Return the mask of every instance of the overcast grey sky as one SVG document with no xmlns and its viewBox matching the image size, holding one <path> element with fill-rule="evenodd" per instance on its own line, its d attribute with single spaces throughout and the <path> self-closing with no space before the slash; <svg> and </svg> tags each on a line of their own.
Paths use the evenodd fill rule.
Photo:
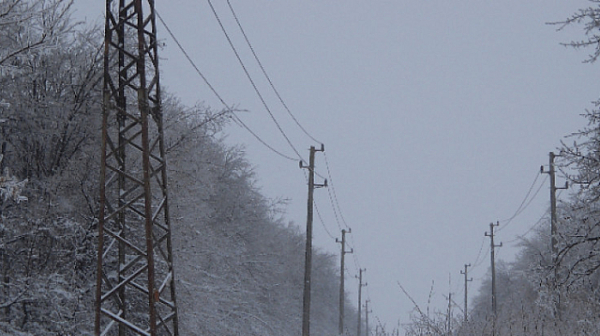
<svg viewBox="0 0 600 336">
<path fill-rule="evenodd" d="M 454 297 L 463 298 L 461 270 L 464 264 L 484 260 L 470 270 L 475 280 L 470 286 L 474 294 L 489 267 L 489 239 L 483 236 L 490 223 L 513 216 L 543 163 L 548 163 L 548 152 L 556 149 L 564 136 L 586 125 L 581 115 L 598 96 L 598 66 L 582 63 L 588 52 L 561 47 L 560 43 L 583 37 L 583 30 L 573 27 L 560 32 L 545 22 L 560 21 L 590 2 L 581 0 L 547 2 L 542 0 L 472 1 L 306 1 L 230 0 L 264 67 L 294 115 L 315 138 L 324 143 L 339 206 L 352 233 L 348 236 L 360 267 L 366 268 L 367 293 L 374 315 L 390 327 L 407 321 L 412 305 L 396 286 L 399 281 L 422 307 L 426 307 L 431 281 L 435 281 L 433 308 L 444 310 L 450 273 Z M 295 156 L 263 107 L 230 48 L 207 2 L 198 0 L 156 1 L 159 13 L 217 91 L 229 103 L 249 111 L 238 116 L 265 141 L 288 156 Z M 304 229 L 306 218 L 306 181 L 297 163 L 278 157 L 241 128 L 231 124 L 227 129 L 229 143 L 245 145 L 250 162 L 255 165 L 260 185 L 266 196 L 290 198 L 287 217 Z M 218 110 L 223 106 L 194 71 L 161 24 L 158 31 L 166 46 L 162 52 L 162 83 L 189 105 L 200 101 Z M 310 145 L 317 145 L 297 127 L 269 88 L 241 35 L 225 1 L 214 0 L 214 6 L 269 107 L 296 148 L 306 159 Z M 319 189 L 314 194 L 325 225 L 315 220 L 315 244 L 319 249 L 338 254 L 339 247 L 326 231 L 339 238 L 340 233 L 329 197 L 331 190 Z M 548 206 L 548 181 L 527 209 L 497 234 L 497 242 L 508 242 L 525 233 L 543 216 Z M 104 2 L 96 0 L 74 0 L 78 16 L 102 23 Z M 356 265 L 349 261 L 347 290 L 356 296 Z M 514 242 L 498 249 L 497 258 L 510 261 L 517 250 Z M 324 156 L 319 153 L 316 160 L 318 173 L 328 175 Z"/>
</svg>

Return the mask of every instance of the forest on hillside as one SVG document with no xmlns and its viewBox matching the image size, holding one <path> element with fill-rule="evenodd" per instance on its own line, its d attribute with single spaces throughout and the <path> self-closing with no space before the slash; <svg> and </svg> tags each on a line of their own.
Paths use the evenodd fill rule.
<svg viewBox="0 0 600 336">
<path fill-rule="evenodd" d="M 89 335 L 93 334 L 96 269 L 103 64 L 103 29 L 76 22 L 70 17 L 72 0 L 8 0 L 0 2 L 0 169 L 0 334 L 24 336 L 63 335 Z M 171 206 L 180 331 L 184 335 L 298 335 L 301 328 L 305 236 L 296 224 L 285 221 L 285 203 L 264 197 L 255 185 L 256 179 L 242 147 L 225 145 L 222 130 L 231 118 L 227 111 L 215 111 L 201 106 L 183 106 L 174 95 L 168 93 L 162 97 L 171 190 Z M 332 335 L 338 332 L 339 269 L 334 255 L 316 251 L 313 260 L 312 335 Z M 355 326 L 356 311 L 346 298 L 346 324 Z"/>
<path fill-rule="evenodd" d="M 103 64 L 103 28 L 91 27 L 70 18 L 72 0 L 4 0 L 0 6 L 0 334 L 22 336 L 93 335 L 96 268 Z M 285 202 L 264 197 L 256 186 L 257 179 L 242 147 L 225 145 L 223 128 L 231 121 L 230 111 L 213 110 L 202 105 L 183 106 L 175 93 L 166 93 L 162 101 L 165 125 L 171 209 L 180 328 L 181 335 L 299 335 L 301 327 L 305 236 L 299 226 L 285 219 Z M 587 126 L 564 139 L 557 151 L 556 169 L 574 187 L 558 205 L 556 248 L 552 246 L 549 218 L 544 220 L 530 236 L 523 237 L 516 261 L 509 263 L 498 260 L 496 266 L 497 314 L 491 308 L 491 280 L 485 281 L 470 302 L 467 320 L 456 301 L 452 312 L 415 308 L 405 329 L 406 335 L 596 335 L 600 327 L 600 100 L 584 115 Z M 312 335 L 338 335 L 339 270 L 336 256 L 318 251 L 313 257 Z M 582 40 L 566 44 L 571 47 L 592 49 L 588 62 L 594 63 L 600 55 L 600 0 L 592 0 L 590 5 L 557 25 L 583 26 Z M 347 333 L 352 334 L 358 316 L 354 306 L 345 297 Z M 382 336 L 391 334 L 379 328 L 370 333 Z"/>
</svg>

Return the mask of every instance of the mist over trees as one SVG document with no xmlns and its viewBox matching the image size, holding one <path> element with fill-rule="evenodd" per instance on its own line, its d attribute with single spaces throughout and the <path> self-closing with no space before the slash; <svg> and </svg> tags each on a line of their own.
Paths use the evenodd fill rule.
<svg viewBox="0 0 600 336">
<path fill-rule="evenodd" d="M 70 18 L 71 0 L 7 0 L 0 2 L 0 334 L 23 336 L 42 335 L 91 335 L 94 322 L 93 308 L 96 271 L 99 156 L 102 104 L 102 28 L 79 24 Z M 173 94 L 163 100 L 180 326 L 182 335 L 300 335 L 305 236 L 300 228 L 285 219 L 285 202 L 266 198 L 256 186 L 257 179 L 242 147 L 224 143 L 223 127 L 230 121 L 230 113 L 201 106 L 183 106 Z M 600 322 L 600 99 L 584 116 L 587 126 L 562 140 L 557 167 L 575 188 L 558 206 L 558 254 L 553 256 L 549 219 L 545 219 L 531 235 L 522 239 L 519 253 L 513 262 L 496 262 L 498 313 L 494 315 L 491 308 L 491 280 L 485 281 L 471 300 L 466 322 L 456 301 L 452 312 L 416 308 L 405 328 L 406 335 L 597 335 Z M 336 256 L 318 250 L 313 257 L 312 335 L 337 335 L 339 275 Z M 586 62 L 594 63 L 600 55 L 600 0 L 591 0 L 592 6 L 581 10 L 558 25 L 582 25 L 586 38 L 565 44 L 577 48 L 594 48 Z M 354 326 L 358 314 L 346 298 L 346 326 Z M 378 327 L 373 335 L 397 335 Z"/>
<path fill-rule="evenodd" d="M 7 0 L 0 3 L 0 164 L 2 172 L 0 179 L 0 334 L 28 336 L 35 335 L 91 335 L 94 323 L 93 307 L 96 270 L 99 162 L 102 106 L 102 29 L 74 22 L 69 16 L 72 0 Z M 175 253 L 175 265 L 181 333 L 185 335 L 295 335 L 300 334 L 304 259 L 304 236 L 296 225 L 285 220 L 285 203 L 266 198 L 255 185 L 256 177 L 242 147 L 225 145 L 221 128 L 229 122 L 229 114 L 200 106 L 185 107 L 172 95 L 163 101 Z M 312 334 L 317 335 L 337 334 L 339 272 L 334 255 L 316 251 L 313 260 Z M 356 319 L 356 311 L 348 302 L 345 315 L 350 326 Z"/>
</svg>

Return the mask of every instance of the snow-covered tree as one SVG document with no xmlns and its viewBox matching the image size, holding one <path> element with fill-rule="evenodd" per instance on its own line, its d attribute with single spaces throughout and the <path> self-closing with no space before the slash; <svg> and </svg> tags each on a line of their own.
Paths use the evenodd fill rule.
<svg viewBox="0 0 600 336">
<path fill-rule="evenodd" d="M 101 29 L 73 24 L 68 11 L 71 0 L 8 0 L 0 3 L 0 140 L 4 165 L 11 171 L 0 176 L 0 198 L 3 208 L 0 225 L 0 334 L 25 335 L 91 335 L 94 322 L 93 306 L 96 268 L 96 237 L 101 104 Z M 221 128 L 228 121 L 228 111 L 214 112 L 201 106 L 186 109 L 172 96 L 163 102 L 169 175 L 170 198 L 181 333 L 191 335 L 297 335 L 301 325 L 304 236 L 297 227 L 284 219 L 285 204 L 265 198 L 256 186 L 256 177 L 242 147 L 225 145 Z M 333 256 L 317 251 L 313 257 L 313 335 L 337 334 L 338 272 Z M 349 302 L 346 310 L 349 326 L 357 317 Z"/>
<path fill-rule="evenodd" d="M 3 204 L 0 207 L 1 210 L 6 202 L 13 201 L 19 203 L 22 201 L 26 201 L 27 197 L 22 195 L 23 190 L 27 182 L 27 179 L 23 180 L 18 180 L 15 176 L 11 175 L 9 167 L 4 167 L 3 171 L 5 172 L 0 177 L 0 204 Z M 1 163 L 3 163 L 3 156 L 4 155 L 0 154 L 0 166 L 5 166 Z M 0 215 L 3 213 L 0 209 Z"/>
<path fill-rule="evenodd" d="M 65 19 L 74 0 L 3 0 L 0 4 L 0 54 L 0 65 L 1 75 L 19 72 L 20 68 L 19 64 L 22 59 L 32 54 L 46 51 L 50 48 L 57 48 L 56 43 L 66 31 L 70 30 L 69 21 Z"/>
<path fill-rule="evenodd" d="M 267 200 L 255 186 L 256 178 L 242 148 L 228 146 L 214 137 L 214 128 L 198 128 L 194 126 L 212 119 L 215 127 L 228 115 L 197 109 L 191 116 L 181 108 L 179 117 L 169 116 L 173 120 L 186 121 L 168 126 L 172 133 L 167 142 L 172 144 L 177 143 L 168 154 L 171 169 L 170 186 L 177 191 L 173 196 L 175 263 L 181 307 L 179 311 L 183 332 L 188 334 L 223 335 L 239 334 L 248 335 L 295 335 L 301 332 L 302 288 L 305 238 L 295 225 L 284 222 L 281 202 Z M 334 256 L 317 252 L 313 257 L 313 291 L 311 333 L 315 335 L 337 334 L 338 275 Z M 356 318 L 352 308 L 347 308 L 349 318 Z M 185 141 L 180 141 L 181 135 L 185 135 Z M 196 129 L 192 134 L 188 129 Z"/>
<path fill-rule="evenodd" d="M 551 249 L 549 224 L 547 219 L 533 235 L 522 240 L 521 251 L 512 264 L 499 263 L 500 267 L 497 271 L 497 280 L 499 311 L 496 320 L 496 329 L 499 335 L 594 335 L 600 327 L 600 295 L 598 291 L 600 278 L 600 187 L 600 100 L 585 115 L 587 126 L 566 138 L 562 144 L 558 165 L 561 171 L 575 188 L 571 195 L 558 205 L 558 255 L 555 262 Z M 585 62 L 594 63 L 600 56 L 600 0 L 590 0 L 591 5 L 578 11 L 563 22 L 555 23 L 561 28 L 572 25 L 583 25 L 585 36 L 582 40 L 564 43 L 568 46 L 592 50 Z M 490 315 L 489 282 L 484 283 L 478 296 L 473 299 L 472 310 L 468 315 L 472 317 L 467 326 L 470 333 L 485 334 Z"/>
</svg>

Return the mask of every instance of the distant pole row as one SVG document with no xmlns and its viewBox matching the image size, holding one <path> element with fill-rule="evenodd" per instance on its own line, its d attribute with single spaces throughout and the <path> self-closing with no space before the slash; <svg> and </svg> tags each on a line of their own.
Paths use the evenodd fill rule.
<svg viewBox="0 0 600 336">
<path fill-rule="evenodd" d="M 550 210 L 551 242 L 552 264 L 554 268 L 553 289 L 555 293 L 554 298 L 554 312 L 556 317 L 560 319 L 560 294 L 558 290 L 558 240 L 556 192 L 558 190 L 568 189 L 569 185 L 567 181 L 564 187 L 556 187 L 556 179 L 555 158 L 561 156 L 549 151 L 549 163 L 547 171 L 542 164 L 540 169 L 540 173 L 549 175 L 550 179 Z M 493 242 L 495 237 L 494 228 L 499 226 L 499 222 L 496 223 L 490 223 L 490 228 L 489 232 L 485 232 L 485 236 L 490 237 L 490 248 L 492 292 L 491 302 L 493 317 L 492 334 L 495 335 L 495 325 L 497 314 L 497 302 L 495 264 L 495 249 L 502 246 L 501 242 L 498 246 Z M 465 324 L 468 320 L 468 282 L 474 280 L 468 277 L 468 268 L 472 264 L 464 264 L 464 270 L 460 272 L 464 275 L 464 290 L 465 294 L 464 301 L 464 318 Z"/>
<path fill-rule="evenodd" d="M 312 253 L 313 219 L 314 189 L 322 187 L 327 187 L 327 180 L 322 184 L 315 184 L 315 153 L 324 151 L 324 146 L 322 143 L 321 148 L 317 150 L 314 146 L 310 146 L 309 161 L 308 167 L 301 160 L 299 168 L 308 169 L 308 187 L 307 210 L 306 242 L 305 253 L 305 266 L 304 277 L 303 300 L 302 329 L 302 336 L 310 336 L 310 320 L 311 286 Z M 340 281 L 339 304 L 339 334 L 344 335 L 344 307 L 345 289 L 344 285 L 345 271 L 345 254 L 352 253 L 354 249 L 346 250 L 346 233 L 351 233 L 350 229 L 342 231 L 342 235 L 341 240 L 336 239 L 336 242 L 341 243 L 341 258 Z M 359 269 L 359 275 L 356 277 L 359 279 L 358 298 L 358 307 L 357 336 L 361 336 L 361 329 L 362 287 L 367 286 L 367 283 L 363 283 L 363 274 L 367 269 Z M 367 300 L 365 303 L 365 310 L 367 318 L 367 333 L 368 331 L 368 316 L 369 312 Z"/>
<path fill-rule="evenodd" d="M 310 299 L 312 256 L 313 194 L 315 188 L 327 186 L 327 181 L 323 184 L 314 184 L 315 153 L 319 151 L 325 151 L 322 144 L 320 149 L 310 146 L 309 166 L 304 166 L 303 162 L 299 162 L 301 168 L 307 168 L 309 172 L 308 185 L 307 217 L 304 284 L 302 336 L 310 336 Z M 542 165 L 540 173 L 547 173 L 550 177 L 551 229 L 551 240 L 553 263 L 555 267 L 554 284 L 557 293 L 557 269 L 556 265 L 558 254 L 557 247 L 556 190 L 568 188 L 568 183 L 561 188 L 555 186 L 555 169 L 554 160 L 557 155 L 550 151 L 549 156 L 549 170 L 545 171 Z M 504 245 L 494 243 L 495 234 L 493 229 L 500 226 L 499 222 L 489 224 L 489 232 L 485 232 L 485 236 L 490 238 L 490 252 L 492 291 L 491 303 L 493 316 L 493 329 L 491 333 L 495 334 L 495 321 L 497 317 L 497 303 L 495 257 L 495 249 Z M 345 235 L 351 231 L 342 230 L 342 236 L 340 240 L 336 239 L 341 245 L 341 257 L 339 304 L 339 334 L 344 335 L 344 305 L 345 289 L 344 285 L 345 271 L 345 254 L 354 252 L 346 250 L 346 239 Z M 357 336 L 361 336 L 362 297 L 362 288 L 368 284 L 362 282 L 362 276 L 365 269 L 359 269 L 358 308 Z M 465 264 L 462 273 L 464 277 L 464 322 L 468 322 L 468 283 L 474 279 L 468 277 L 468 268 L 472 264 Z M 555 312 L 558 317 L 560 313 L 560 296 L 555 297 Z M 367 318 L 366 327 L 368 333 L 368 301 L 365 301 L 365 309 Z"/>
</svg>

